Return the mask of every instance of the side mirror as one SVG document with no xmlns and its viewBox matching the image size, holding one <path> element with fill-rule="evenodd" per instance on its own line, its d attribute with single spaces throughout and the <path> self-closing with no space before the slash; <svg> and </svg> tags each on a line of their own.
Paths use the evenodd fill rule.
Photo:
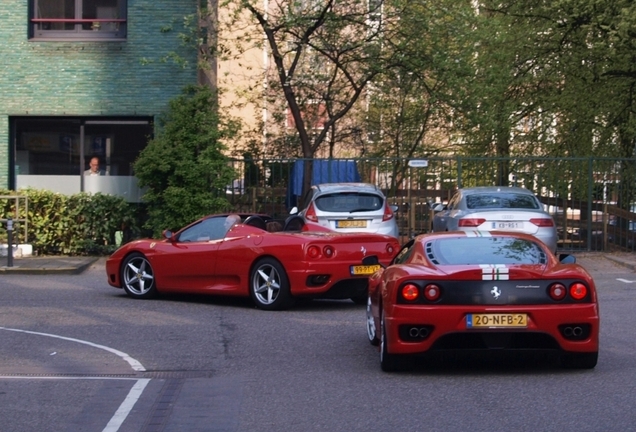
<svg viewBox="0 0 636 432">
<path fill-rule="evenodd" d="M 392 205 L 389 206 L 389 207 L 394 213 L 398 211 L 399 210 L 399 206 L 394 204 Z"/>
<path fill-rule="evenodd" d="M 576 262 L 576 258 L 574 255 L 566 254 L 561 254 L 560 253 L 559 258 L 560 263 L 565 264 L 575 264 Z"/>
<path fill-rule="evenodd" d="M 435 212 L 439 212 L 443 210 L 444 210 L 445 206 L 441 203 L 438 203 L 433 205 L 432 210 Z"/>
<path fill-rule="evenodd" d="M 298 214 L 298 210 L 299 211 L 297 207 L 293 207 L 290 211 L 289 214 L 292 215 Z"/>
<path fill-rule="evenodd" d="M 174 242 L 174 235 L 172 231 L 170 230 L 164 230 L 162 234 L 163 236 L 163 237 L 172 242 L 173 240 Z"/>
</svg>

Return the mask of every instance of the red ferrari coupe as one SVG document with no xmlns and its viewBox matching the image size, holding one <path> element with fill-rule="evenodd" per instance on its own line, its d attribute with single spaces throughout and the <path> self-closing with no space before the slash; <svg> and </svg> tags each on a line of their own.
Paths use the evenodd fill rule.
<svg viewBox="0 0 636 432">
<path fill-rule="evenodd" d="M 589 369 L 596 367 L 599 347 L 599 309 L 594 281 L 588 272 L 575 262 L 575 256 L 562 255 L 558 258 L 541 242 L 528 234 L 505 232 L 474 232 L 445 232 L 422 235 L 405 244 L 388 267 L 379 269 L 369 280 L 367 308 L 367 334 L 372 345 L 379 346 L 381 368 L 385 371 L 393 371 L 411 365 L 415 356 L 447 351 L 474 350 L 484 352 L 494 350 L 547 350 L 558 355 L 564 367 Z M 367 265 L 379 262 L 368 256 L 362 262 Z"/>
<path fill-rule="evenodd" d="M 126 244 L 113 253 L 106 262 L 107 282 L 112 286 L 124 289 L 132 298 L 149 298 L 161 293 L 178 293 L 215 294 L 251 297 L 258 308 L 269 310 L 279 310 L 291 306 L 295 298 L 310 298 L 351 299 L 356 302 L 366 303 L 368 278 L 380 265 L 360 265 L 362 258 L 369 255 L 379 256 L 379 263 L 389 263 L 399 248 L 397 240 L 391 236 L 357 233 L 345 234 L 332 232 L 317 224 L 305 223 L 299 216 L 291 217 L 284 225 L 274 222 L 266 215 L 226 214 L 205 217 L 174 233 L 166 231 L 162 240 L 145 239 L 136 240 Z"/>
</svg>

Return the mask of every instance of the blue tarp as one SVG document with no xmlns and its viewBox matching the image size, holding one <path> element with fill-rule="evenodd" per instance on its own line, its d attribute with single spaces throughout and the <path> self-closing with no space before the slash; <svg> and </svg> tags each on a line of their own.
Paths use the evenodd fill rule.
<svg viewBox="0 0 636 432">
<path fill-rule="evenodd" d="M 357 169 L 356 161 L 350 160 L 325 160 L 315 159 L 313 162 L 312 179 L 311 184 L 350 182 L 360 182 L 361 178 Z M 290 209 L 297 205 L 298 199 L 302 194 L 304 164 L 304 160 L 297 160 L 293 165 L 287 190 L 286 201 L 287 208 Z"/>
</svg>

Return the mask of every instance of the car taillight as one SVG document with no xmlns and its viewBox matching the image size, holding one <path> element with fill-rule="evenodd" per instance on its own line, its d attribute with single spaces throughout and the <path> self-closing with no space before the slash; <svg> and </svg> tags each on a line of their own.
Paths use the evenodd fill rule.
<svg viewBox="0 0 636 432">
<path fill-rule="evenodd" d="M 477 227 L 486 222 L 486 219 L 480 218 L 465 218 L 459 220 L 458 225 L 460 227 Z"/>
<path fill-rule="evenodd" d="M 558 301 L 562 300 L 565 296 L 567 292 L 566 288 L 563 284 L 558 283 L 552 284 L 549 289 L 549 294 L 552 299 Z"/>
<path fill-rule="evenodd" d="M 313 202 L 312 202 L 307 209 L 305 213 L 305 219 L 306 219 L 313 222 L 318 222 L 318 219 L 315 210 Z"/>
<path fill-rule="evenodd" d="M 586 297 L 587 293 L 587 288 L 584 284 L 580 283 L 575 283 L 570 286 L 570 296 L 576 300 L 581 300 Z"/>
<path fill-rule="evenodd" d="M 321 254 L 320 248 L 314 244 L 307 249 L 307 255 L 308 257 L 313 259 L 318 258 Z"/>
<path fill-rule="evenodd" d="M 394 213 L 393 212 L 387 203 L 385 202 L 384 212 L 382 220 L 385 221 L 392 219 L 394 217 Z"/>
<path fill-rule="evenodd" d="M 552 218 L 533 218 L 529 220 L 529 222 L 539 227 L 550 227 L 554 226 L 554 222 Z"/>
<path fill-rule="evenodd" d="M 433 302 L 431 301 L 435 301 L 440 297 L 441 293 L 441 290 L 439 286 L 435 284 L 429 284 L 425 286 L 424 290 L 424 294 L 427 300 Z"/>
<path fill-rule="evenodd" d="M 328 245 L 321 248 L 320 246 L 316 245 L 312 245 L 307 248 L 306 253 L 309 258 L 314 259 L 323 257 L 328 258 L 332 258 L 335 254 L 335 250 L 332 246 Z"/>
<path fill-rule="evenodd" d="M 401 293 L 403 298 L 408 301 L 415 301 L 419 296 L 419 288 L 417 285 L 411 284 L 406 284 L 406 285 L 402 287 Z"/>
</svg>

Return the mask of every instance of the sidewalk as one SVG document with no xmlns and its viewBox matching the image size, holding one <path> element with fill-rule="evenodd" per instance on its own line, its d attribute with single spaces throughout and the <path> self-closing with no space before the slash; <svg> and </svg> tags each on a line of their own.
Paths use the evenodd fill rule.
<svg viewBox="0 0 636 432">
<path fill-rule="evenodd" d="M 80 274 L 91 265 L 100 259 L 100 257 L 80 256 L 76 257 L 68 256 L 50 256 L 46 257 L 26 257 L 13 259 L 13 266 L 8 267 L 8 261 L 7 257 L 0 257 L 0 274 Z"/>
<path fill-rule="evenodd" d="M 82 256 L 78 257 L 62 256 L 50 256 L 48 257 L 36 257 L 14 258 L 12 267 L 8 267 L 7 257 L 0 257 L 0 275 L 5 274 L 80 274 L 90 266 L 100 259 L 106 257 L 90 257 Z M 613 253 L 591 252 L 584 252 L 579 255 L 588 257 L 595 256 L 606 259 L 636 272 L 636 253 Z M 580 254 L 574 253 L 575 257 Z"/>
<path fill-rule="evenodd" d="M 636 253 L 623 252 L 625 253 L 600 253 L 601 256 L 615 263 L 630 269 L 636 272 Z"/>
</svg>

